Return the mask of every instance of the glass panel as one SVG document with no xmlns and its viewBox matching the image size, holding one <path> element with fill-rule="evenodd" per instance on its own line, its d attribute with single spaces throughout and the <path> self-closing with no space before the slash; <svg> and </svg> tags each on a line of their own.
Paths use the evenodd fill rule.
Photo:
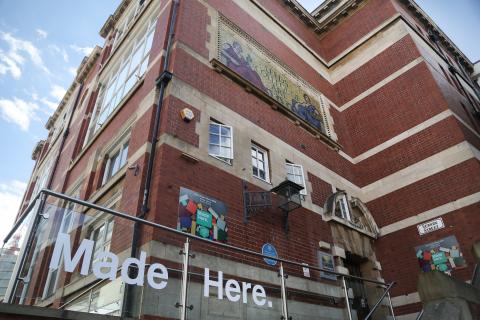
<svg viewBox="0 0 480 320">
<path fill-rule="evenodd" d="M 132 57 L 132 63 L 131 61 L 132 70 L 138 66 L 141 62 L 143 50 L 143 46 L 141 46 L 136 48 L 135 49 L 135 50 Z"/>
<path fill-rule="evenodd" d="M 33 209 L 19 226 L 7 242 L 3 246 L 0 252 L 0 263 L 2 267 L 0 274 L 0 300 L 3 299 L 6 292 L 9 281 L 12 276 L 14 269 L 15 264 L 19 256 L 20 250 L 24 244 L 27 234 L 29 225 L 31 221 L 36 213 L 36 209 Z"/>
<path fill-rule="evenodd" d="M 210 133 L 219 134 L 220 132 L 220 127 L 219 125 L 214 123 L 210 123 L 209 127 Z"/>
<path fill-rule="evenodd" d="M 269 266 L 260 258 L 254 256 L 241 254 L 225 248 L 221 248 L 192 239 L 190 249 L 191 253 L 195 254 L 195 258 L 190 260 L 191 271 L 189 271 L 187 304 L 193 306 L 193 310 L 187 310 L 187 319 L 210 320 L 237 319 L 265 320 L 281 319 L 280 285 L 277 268 Z M 259 252 L 262 248 L 257 248 Z"/>
<path fill-rule="evenodd" d="M 231 158 L 231 149 L 229 148 L 224 147 L 220 147 L 220 152 L 221 150 L 220 156 L 224 158 L 228 158 L 227 159 Z"/>
<path fill-rule="evenodd" d="M 224 146 L 230 147 L 231 145 L 231 139 L 227 137 L 223 137 L 222 135 L 221 139 L 221 143 L 223 147 Z"/>
<path fill-rule="evenodd" d="M 229 127 L 221 126 L 221 135 L 225 136 L 230 137 L 231 131 L 231 129 Z"/>
<path fill-rule="evenodd" d="M 122 150 L 122 153 L 120 163 L 120 167 L 122 167 L 126 164 L 127 160 L 128 150 L 128 144 L 124 145 L 124 146 Z"/>
<path fill-rule="evenodd" d="M 214 144 L 219 145 L 219 136 L 214 134 L 210 134 L 210 138 L 209 139 L 211 140 L 209 140 L 211 144 Z"/>
<path fill-rule="evenodd" d="M 220 147 L 215 145 L 209 145 L 209 154 L 216 156 L 220 155 Z"/>
</svg>

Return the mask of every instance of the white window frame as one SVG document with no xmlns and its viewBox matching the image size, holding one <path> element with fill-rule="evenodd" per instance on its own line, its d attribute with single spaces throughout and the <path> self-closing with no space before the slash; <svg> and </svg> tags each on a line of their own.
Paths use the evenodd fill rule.
<svg viewBox="0 0 480 320">
<path fill-rule="evenodd" d="M 114 221 L 113 217 L 108 217 L 102 219 L 101 223 L 94 225 L 90 232 L 89 239 L 94 241 L 92 256 L 92 262 L 90 267 L 92 267 L 95 262 L 101 261 L 97 257 L 98 253 L 101 252 L 110 251 L 114 225 Z M 95 239 L 96 232 L 97 234 L 103 226 L 104 230 L 103 235 L 101 239 Z M 98 242 L 101 241 L 101 243 Z"/>
<path fill-rule="evenodd" d="M 155 31 L 158 17 L 154 16 L 143 26 L 140 33 L 130 42 L 130 46 L 123 52 L 119 62 L 114 65 L 103 78 L 100 82 L 99 87 L 99 92 L 93 113 L 90 121 L 87 138 L 84 145 L 96 134 L 111 117 L 114 112 L 129 93 L 144 76 L 148 68 L 149 58 L 155 35 Z"/>
<path fill-rule="evenodd" d="M 254 177 L 259 179 L 268 183 L 270 183 L 270 174 L 269 159 L 268 150 L 265 149 L 261 147 L 257 144 L 253 142 L 252 141 L 251 148 L 252 171 L 252 174 Z M 265 178 L 260 177 L 260 173 L 259 162 L 263 162 L 264 166 Z M 263 161 L 259 158 L 259 154 L 263 154 Z M 258 169 L 257 170 L 257 176 L 254 172 L 254 168 Z M 254 155 L 253 153 L 255 153 L 255 157 Z"/>
<path fill-rule="evenodd" d="M 304 171 L 302 165 L 295 164 L 287 161 L 285 165 L 287 175 L 287 179 L 300 185 L 304 187 L 301 191 L 300 189 L 300 195 L 306 196 L 307 194 L 306 184 Z M 295 180 L 290 177 L 292 175 L 298 177 L 300 177 L 301 183 Z M 299 175 L 295 173 L 295 169 L 299 169 L 301 174 L 302 175 Z M 289 173 L 289 167 L 291 167 L 293 173 Z"/>
<path fill-rule="evenodd" d="M 128 156 L 129 144 L 130 142 L 128 138 L 126 141 L 124 140 L 115 148 L 110 152 L 108 153 L 107 158 L 107 163 L 106 163 L 102 182 L 102 186 L 112 179 L 128 162 Z M 115 162 L 112 163 L 112 159 L 118 159 L 118 168 L 114 171 L 112 165 L 115 165 Z"/>
<path fill-rule="evenodd" d="M 234 157 L 234 145 L 233 141 L 234 137 L 233 128 L 232 126 L 227 126 L 212 120 L 209 124 L 209 134 L 208 149 L 209 155 L 217 159 L 227 163 L 231 165 Z M 230 145 L 222 144 L 222 138 L 230 138 Z M 230 131 L 230 136 L 222 135 L 222 129 L 224 128 Z M 222 148 L 226 148 L 230 149 L 230 154 L 222 154 Z M 212 134 L 214 136 L 218 136 L 218 143 L 214 143 L 211 138 Z M 211 129 L 212 126 L 218 126 L 218 132 L 212 132 Z M 216 153 L 211 150 L 211 146 L 218 147 L 218 152 Z"/>
</svg>

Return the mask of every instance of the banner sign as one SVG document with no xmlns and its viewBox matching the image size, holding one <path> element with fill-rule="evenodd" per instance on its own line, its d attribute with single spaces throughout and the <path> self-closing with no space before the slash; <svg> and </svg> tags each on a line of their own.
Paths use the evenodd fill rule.
<svg viewBox="0 0 480 320">
<path fill-rule="evenodd" d="M 212 240 L 223 242 L 227 242 L 228 238 L 228 229 L 226 221 L 227 207 L 224 203 L 212 198 L 188 189 L 181 187 L 180 189 L 179 202 L 179 209 L 177 227 L 178 230 Z"/>
<path fill-rule="evenodd" d="M 52 270 L 57 270 L 63 266 L 65 272 L 72 273 L 79 269 L 81 275 L 87 276 L 91 273 L 98 279 L 108 279 L 111 281 L 116 280 L 119 267 L 121 267 L 120 278 L 124 283 L 137 286 L 144 286 L 146 282 L 153 289 L 161 290 L 167 287 L 169 276 L 167 267 L 160 263 L 146 264 L 147 253 L 143 251 L 140 252 L 139 258 L 130 257 L 121 262 L 117 255 L 109 251 L 99 251 L 94 257 L 94 241 L 89 239 L 83 239 L 75 252 L 72 252 L 72 242 L 69 234 L 59 233 L 52 256 L 49 267 Z M 217 294 L 216 298 L 222 300 L 225 294 L 226 298 L 232 302 L 238 302 L 241 300 L 245 305 L 251 301 L 258 306 L 273 307 L 272 301 L 268 299 L 265 288 L 261 285 L 233 279 L 227 279 L 224 282 L 222 271 L 218 271 L 216 276 L 211 276 L 209 268 L 204 268 L 204 287 L 203 291 L 204 297 L 210 297 L 210 288 L 214 287 Z M 138 271 L 133 276 L 128 272 L 130 267 L 135 267 Z"/>
<path fill-rule="evenodd" d="M 255 87 L 275 100 L 283 107 L 314 129 L 333 138 L 328 124 L 326 110 L 320 93 L 281 62 L 246 33 L 222 16 L 219 21 L 218 54 L 217 58 L 222 64 Z"/>
<path fill-rule="evenodd" d="M 417 228 L 420 236 L 440 229 L 444 228 L 445 226 L 442 218 L 438 218 L 434 220 L 433 220 L 417 225 Z"/>
<path fill-rule="evenodd" d="M 459 248 L 458 240 L 453 235 L 434 242 L 415 247 L 415 250 L 419 265 L 423 272 L 428 272 L 434 270 L 444 272 L 449 274 L 451 270 L 462 268 L 466 266 L 466 262 Z"/>
</svg>

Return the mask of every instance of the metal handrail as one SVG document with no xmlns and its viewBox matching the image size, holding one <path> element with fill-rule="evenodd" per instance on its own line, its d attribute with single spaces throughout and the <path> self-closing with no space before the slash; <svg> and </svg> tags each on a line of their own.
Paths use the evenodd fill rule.
<svg viewBox="0 0 480 320">
<path fill-rule="evenodd" d="M 367 315 L 365 318 L 365 320 L 366 320 L 370 319 L 373 314 L 376 310 L 387 294 L 389 294 L 389 290 L 392 288 L 395 283 L 396 282 L 393 282 L 389 284 L 382 295 L 379 299 L 375 304 L 371 310 Z"/>
<path fill-rule="evenodd" d="M 424 312 L 424 309 L 422 309 L 416 318 L 416 320 L 420 320 L 423 316 Z"/>
<path fill-rule="evenodd" d="M 34 206 L 36 200 L 43 194 L 48 195 L 84 206 L 111 214 L 111 215 L 122 218 L 166 231 L 175 234 L 227 249 L 263 258 L 274 260 L 297 266 L 302 268 L 306 266 L 301 263 L 289 260 L 284 258 L 268 256 L 254 251 L 219 242 L 217 242 L 194 235 L 160 224 L 140 218 L 112 209 L 103 207 L 99 205 L 47 189 L 41 189 L 34 198 L 32 202 L 22 214 L 22 220 Z M 391 288 L 395 282 L 388 284 L 384 282 L 341 273 L 314 266 L 309 266 L 310 269 L 323 272 L 341 277 L 345 277 L 351 279 L 359 280 Z M 21 223 L 19 219 L 4 241 L 6 243 Z"/>
</svg>

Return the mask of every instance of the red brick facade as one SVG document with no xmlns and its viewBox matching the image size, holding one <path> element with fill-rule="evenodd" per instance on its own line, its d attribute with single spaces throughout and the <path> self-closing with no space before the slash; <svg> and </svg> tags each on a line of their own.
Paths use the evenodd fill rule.
<svg viewBox="0 0 480 320">
<path fill-rule="evenodd" d="M 420 32 L 413 25 L 422 23 L 398 0 L 365 0 L 320 36 L 292 8 L 277 0 L 245 1 L 253 10 L 247 13 L 236 1 L 212 0 L 180 0 L 169 71 L 174 75 L 166 90 L 160 117 L 160 127 L 152 175 L 151 195 L 145 219 L 174 228 L 177 224 L 179 187 L 185 187 L 221 200 L 228 205 L 229 244 L 256 251 L 266 242 L 274 244 L 281 257 L 317 266 L 318 241 L 334 244 L 332 226 L 318 210 L 332 193 L 332 187 L 350 192 L 361 200 L 365 188 L 455 146 L 467 143 L 473 152 L 466 159 L 421 178 L 411 180 L 384 195 L 380 185 L 366 203 L 379 229 L 469 196 L 477 197 L 475 203 L 441 214 L 446 228 L 419 237 L 415 224 L 394 231 L 373 241 L 376 259 L 382 266 L 381 276 L 388 281 L 396 281 L 392 298 L 415 292 L 419 268 L 413 247 L 452 235 L 456 235 L 468 266 L 452 275 L 466 281 L 470 277 L 474 262 L 469 250 L 474 242 L 480 240 L 475 226 L 479 225 L 480 166 L 478 157 L 480 124 L 472 115 L 473 107 L 461 92 L 446 79 L 438 66 L 448 62 L 422 32 L 424 47 L 413 34 Z M 108 191 L 121 189 L 119 210 L 135 216 L 140 215 L 148 161 L 152 153 L 150 142 L 159 95 L 155 82 L 162 70 L 172 9 L 172 3 L 163 1 L 158 20 L 146 75 L 101 130 L 85 143 L 87 133 L 98 95 L 97 77 L 115 56 L 109 42 L 82 82 L 81 102 L 76 108 L 68 136 L 50 187 L 64 193 L 82 179 L 80 198 L 105 203 Z M 208 98 L 239 117 L 226 124 L 234 128 L 245 119 L 253 131 L 262 130 L 273 137 L 275 146 L 286 144 L 309 166 L 304 168 L 309 193 L 306 199 L 312 209 L 302 208 L 292 212 L 289 232 L 285 234 L 280 218 L 281 212 L 273 206 L 245 224 L 243 220 L 242 175 L 251 174 L 251 163 L 245 163 L 243 173 L 236 173 L 219 160 L 214 165 L 197 155 L 208 155 L 204 125 L 208 120 Z M 335 149 L 223 73 L 216 72 L 210 63 L 216 43 L 215 19 L 222 14 L 253 38 L 293 72 L 334 103 L 329 111 L 341 151 Z M 321 75 L 316 68 L 323 68 L 327 75 L 338 64 L 346 63 L 338 56 L 346 51 L 345 60 L 355 54 L 351 45 L 368 46 L 356 43 L 393 17 L 409 32 L 395 40 L 385 39 L 392 44 L 348 72 L 335 83 Z M 126 123 L 132 123 L 129 133 L 128 166 L 117 184 L 106 190 L 102 185 L 106 160 L 106 147 L 115 140 Z M 119 252 L 131 246 L 132 224 L 115 223 L 111 251 Z M 145 227 L 141 241 L 144 245 L 153 239 L 182 243 L 180 238 L 165 239 L 165 235 Z M 35 175 L 45 159 L 53 154 L 48 140 L 37 159 Z M 418 312 L 421 303 L 396 307 L 398 314 Z M 411 134 L 404 133 L 443 113 L 445 117 Z M 420 62 L 388 82 L 384 79 L 419 58 Z M 178 116 L 183 108 L 192 109 L 195 119 L 187 123 Z M 272 148 L 269 155 L 288 160 L 292 155 Z M 254 264 L 258 259 L 231 255 L 232 259 Z M 177 96 L 171 92 L 179 83 L 189 87 Z M 249 182 L 249 190 L 268 189 L 264 184 Z M 29 201 L 36 179 L 32 179 L 22 209 Z M 198 98 L 199 104 L 188 104 L 183 94 Z M 343 105 L 363 94 L 363 98 L 343 110 Z M 381 148 L 371 155 L 361 158 L 373 148 Z M 315 56 L 319 57 L 315 66 L 308 64 Z M 309 60 L 298 53 L 310 52 Z M 337 58 L 341 59 L 332 66 L 327 63 Z M 275 32 L 284 32 L 285 38 L 279 37 Z M 380 82 L 378 89 L 367 92 Z M 398 181 L 409 178 L 398 175 Z M 153 0 L 148 10 L 158 3 Z"/>
</svg>

